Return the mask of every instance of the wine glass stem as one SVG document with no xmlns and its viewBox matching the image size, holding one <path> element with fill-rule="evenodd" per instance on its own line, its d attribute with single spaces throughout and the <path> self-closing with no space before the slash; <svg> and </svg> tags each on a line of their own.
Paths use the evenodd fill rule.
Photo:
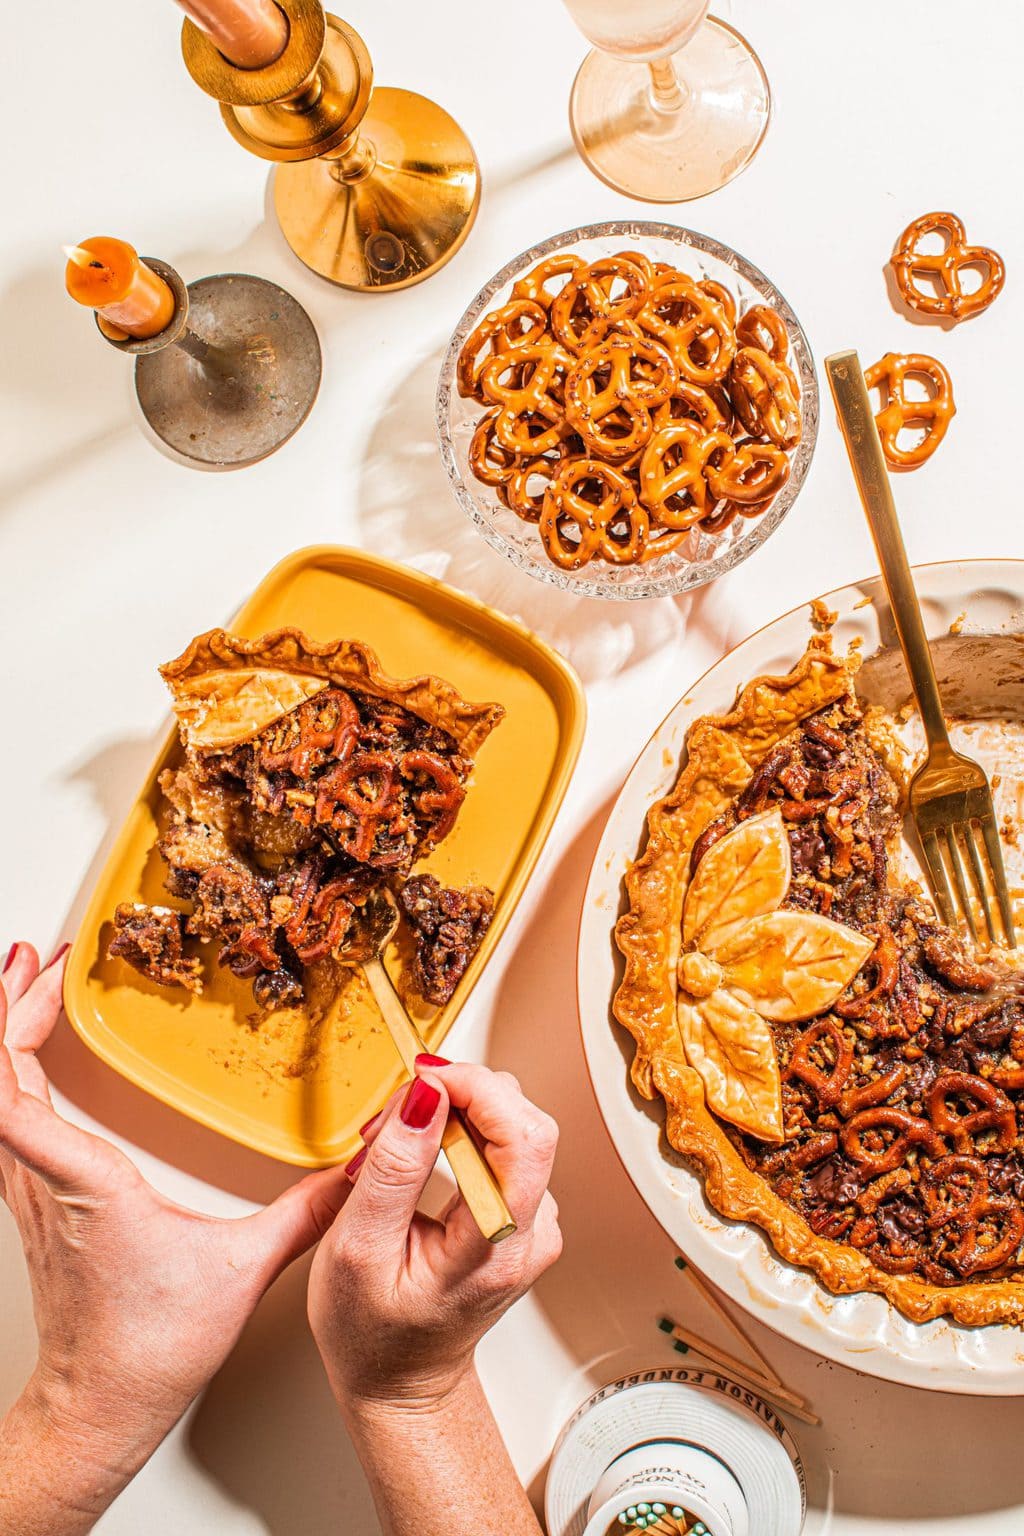
<svg viewBox="0 0 1024 1536">
<path fill-rule="evenodd" d="M 687 91 L 676 73 L 670 55 L 649 62 L 651 81 L 650 98 L 655 110 L 666 113 L 677 113 L 685 103 Z"/>
</svg>

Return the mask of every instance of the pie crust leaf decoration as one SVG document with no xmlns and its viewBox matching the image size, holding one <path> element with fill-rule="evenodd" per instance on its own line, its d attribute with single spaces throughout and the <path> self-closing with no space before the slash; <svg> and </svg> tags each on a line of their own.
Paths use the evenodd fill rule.
<svg viewBox="0 0 1024 1536">
<path fill-rule="evenodd" d="M 709 1107 L 723 1118 L 763 1140 L 777 1142 L 784 1140 L 780 1077 L 770 1030 L 766 1020 L 730 992 L 720 989 L 699 1002 L 682 1001 L 677 1014 L 688 1061 L 700 1075 Z"/>
<path fill-rule="evenodd" d="M 783 1022 L 806 1020 L 830 1008 L 872 953 L 874 942 L 852 928 L 810 912 L 785 911 L 758 917 L 743 926 L 715 956 L 730 989 L 746 995 L 763 1018 Z"/>
<path fill-rule="evenodd" d="M 452 736 L 465 755 L 473 757 L 506 711 L 496 703 L 474 704 L 464 699 L 450 682 L 430 675 L 401 680 L 386 675 L 373 649 L 358 641 L 317 642 L 292 626 L 250 640 L 216 628 L 194 639 L 183 654 L 160 668 L 188 746 L 203 750 L 225 751 L 251 738 L 328 685 L 359 691 L 394 703 Z"/>
<path fill-rule="evenodd" d="M 687 731 L 683 766 L 675 783 L 648 811 L 646 847 L 624 877 L 629 905 L 616 924 L 615 939 L 624 961 L 623 977 L 614 1001 L 614 1015 L 633 1037 L 636 1048 L 630 1076 L 639 1093 L 650 1100 L 659 1093 L 657 1063 L 676 1062 L 680 1071 L 666 1072 L 674 1094 L 682 1081 L 690 1098 L 703 1091 L 696 1073 L 686 1063 L 677 1017 L 677 966 L 682 938 L 682 916 L 689 856 L 698 837 L 738 796 L 783 736 L 809 714 L 848 694 L 859 657 L 834 655 L 829 635 L 814 635 L 803 659 L 785 676 L 756 678 L 743 689 L 731 710 L 720 716 L 700 716 Z M 723 1134 L 707 1113 L 704 1120 Z"/>
<path fill-rule="evenodd" d="M 678 966 L 679 998 L 677 1017 L 687 1059 L 704 1081 L 708 1104 L 717 1114 L 761 1140 L 784 1141 L 780 1074 L 768 1020 L 792 1022 L 814 1018 L 836 1000 L 872 952 L 875 943 L 854 930 L 815 913 L 778 910 L 788 894 L 792 878 L 790 846 L 781 811 L 776 809 L 742 820 L 708 849 L 698 866 L 682 909 L 684 951 Z"/>
<path fill-rule="evenodd" d="M 683 914 L 683 943 L 697 948 L 710 955 L 730 940 L 751 918 L 776 911 L 784 899 L 791 883 L 791 860 L 789 843 L 779 811 L 770 811 L 748 818 L 709 849 L 702 859 L 687 892 Z"/>
</svg>

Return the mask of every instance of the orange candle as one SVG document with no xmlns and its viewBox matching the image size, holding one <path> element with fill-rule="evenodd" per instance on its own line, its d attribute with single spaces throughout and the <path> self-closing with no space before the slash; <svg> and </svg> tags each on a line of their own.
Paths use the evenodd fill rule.
<svg viewBox="0 0 1024 1536">
<path fill-rule="evenodd" d="M 126 337 L 149 338 L 164 330 L 171 321 L 176 304 L 170 286 L 141 260 L 131 244 L 109 237 L 92 237 L 76 247 L 65 248 L 69 258 L 65 275 L 66 288 L 72 299 L 97 311 L 106 331 L 119 339 Z"/>
<path fill-rule="evenodd" d="M 177 0 L 180 5 L 200 29 L 207 33 L 218 49 L 230 62 L 241 68 L 252 69 L 264 67 L 275 61 L 283 51 L 288 39 L 288 23 L 284 14 L 272 0 Z"/>
</svg>

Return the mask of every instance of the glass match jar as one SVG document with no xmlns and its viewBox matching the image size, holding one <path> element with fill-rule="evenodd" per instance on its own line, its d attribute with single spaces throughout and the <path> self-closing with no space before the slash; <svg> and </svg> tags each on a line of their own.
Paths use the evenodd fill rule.
<svg viewBox="0 0 1024 1536">
<path fill-rule="evenodd" d="M 676 1440 L 656 1440 L 630 1449 L 616 1459 L 599 1479 L 590 1501 L 584 1536 L 617 1536 L 630 1527 L 635 1531 L 706 1532 L 706 1536 L 756 1536 L 751 1530 L 749 1509 L 740 1484 L 723 1461 L 705 1449 Z"/>
</svg>

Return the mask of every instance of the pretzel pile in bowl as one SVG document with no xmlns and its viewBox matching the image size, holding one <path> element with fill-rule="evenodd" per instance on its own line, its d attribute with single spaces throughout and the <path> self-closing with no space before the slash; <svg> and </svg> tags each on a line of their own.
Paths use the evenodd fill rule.
<svg viewBox="0 0 1024 1536">
<path fill-rule="evenodd" d="M 578 570 L 595 559 L 619 566 L 651 561 L 682 547 L 697 528 L 714 535 L 736 518 L 761 515 L 790 476 L 790 456 L 802 433 L 799 384 L 787 360 L 790 342 L 782 317 L 767 305 L 756 305 L 739 317 L 735 297 L 721 283 L 699 278 L 630 250 L 587 262 L 569 251 L 551 254 L 515 283 L 507 302 L 482 317 L 459 354 L 456 377 L 459 394 L 484 408 L 470 445 L 470 470 L 522 519 L 536 525 L 548 558 L 563 570 Z"/>
</svg>

